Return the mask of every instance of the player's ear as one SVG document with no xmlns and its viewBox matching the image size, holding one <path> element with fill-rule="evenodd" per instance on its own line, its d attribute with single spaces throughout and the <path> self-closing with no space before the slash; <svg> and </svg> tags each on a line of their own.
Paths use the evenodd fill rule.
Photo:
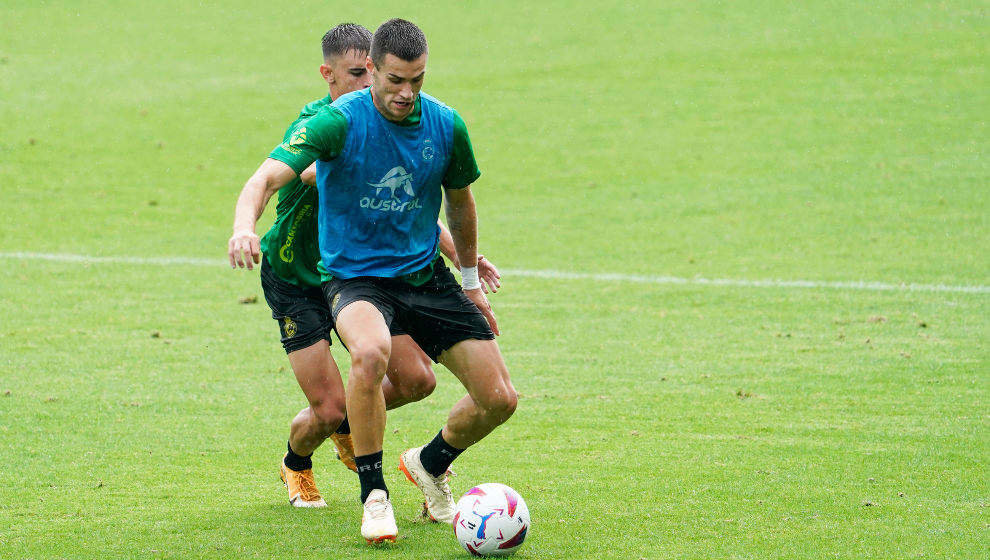
<svg viewBox="0 0 990 560">
<path fill-rule="evenodd" d="M 331 67 L 325 63 L 320 66 L 319 70 L 321 75 L 325 81 L 329 84 L 333 83 L 333 73 Z"/>
<path fill-rule="evenodd" d="M 370 56 L 370 55 L 366 57 L 366 68 L 369 74 L 373 74 L 375 67 L 374 63 Z"/>
</svg>

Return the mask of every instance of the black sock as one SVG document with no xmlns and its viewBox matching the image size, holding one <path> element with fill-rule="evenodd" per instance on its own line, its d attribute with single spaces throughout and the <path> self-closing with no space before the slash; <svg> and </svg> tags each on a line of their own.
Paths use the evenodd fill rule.
<svg viewBox="0 0 990 560">
<path fill-rule="evenodd" d="M 345 412 L 344 418 L 341 423 L 336 430 L 335 433 L 340 434 L 351 434 L 350 429 L 347 417 Z"/>
<path fill-rule="evenodd" d="M 355 456 L 355 460 L 361 487 L 361 503 L 363 504 L 367 499 L 372 490 L 379 489 L 384 490 L 388 495 L 388 491 L 383 476 L 382 467 L 383 451 L 378 452 L 366 455 L 359 456 Z"/>
<path fill-rule="evenodd" d="M 464 450 L 453 447 L 442 438 L 442 429 L 433 440 L 422 449 L 420 456 L 421 462 L 425 469 L 434 477 L 438 477 L 446 471 L 450 465 Z"/>
<path fill-rule="evenodd" d="M 287 444 L 288 452 L 284 459 L 285 466 L 294 471 L 301 471 L 313 468 L 312 467 L 312 459 L 311 461 L 312 454 L 305 456 L 298 455 L 291 449 L 291 443 Z"/>
</svg>

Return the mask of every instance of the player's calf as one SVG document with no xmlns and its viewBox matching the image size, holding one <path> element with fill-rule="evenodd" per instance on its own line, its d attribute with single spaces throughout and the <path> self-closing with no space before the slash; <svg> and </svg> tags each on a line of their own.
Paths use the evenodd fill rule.
<svg viewBox="0 0 990 560">
<path fill-rule="evenodd" d="M 310 406 L 302 410 L 293 420 L 290 427 L 290 443 L 292 448 L 304 455 L 311 455 L 341 424 L 345 416 L 345 409 L 343 401 L 324 401 L 314 400 Z"/>
</svg>

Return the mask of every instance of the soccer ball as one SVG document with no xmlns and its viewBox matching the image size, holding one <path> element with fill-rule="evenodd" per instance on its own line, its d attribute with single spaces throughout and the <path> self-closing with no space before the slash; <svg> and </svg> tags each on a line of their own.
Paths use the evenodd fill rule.
<svg viewBox="0 0 990 560">
<path fill-rule="evenodd" d="M 520 495 L 510 487 L 497 483 L 485 483 L 471 488 L 457 501 L 453 523 L 453 527 L 456 538 L 467 551 L 476 556 L 507 556 L 516 551 L 522 544 L 526 536 L 530 523 L 529 509 Z"/>
</svg>

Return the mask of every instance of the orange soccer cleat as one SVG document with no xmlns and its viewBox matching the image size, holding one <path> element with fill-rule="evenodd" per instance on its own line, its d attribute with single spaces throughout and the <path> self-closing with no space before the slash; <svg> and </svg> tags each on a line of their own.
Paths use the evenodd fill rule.
<svg viewBox="0 0 990 560">
<path fill-rule="evenodd" d="M 292 506 L 308 508 L 326 507 L 327 505 L 316 487 L 312 469 L 308 469 L 301 471 L 295 471 L 288 468 L 285 464 L 283 459 L 280 465 L 280 478 L 287 488 L 289 495 L 289 502 Z"/>
</svg>

